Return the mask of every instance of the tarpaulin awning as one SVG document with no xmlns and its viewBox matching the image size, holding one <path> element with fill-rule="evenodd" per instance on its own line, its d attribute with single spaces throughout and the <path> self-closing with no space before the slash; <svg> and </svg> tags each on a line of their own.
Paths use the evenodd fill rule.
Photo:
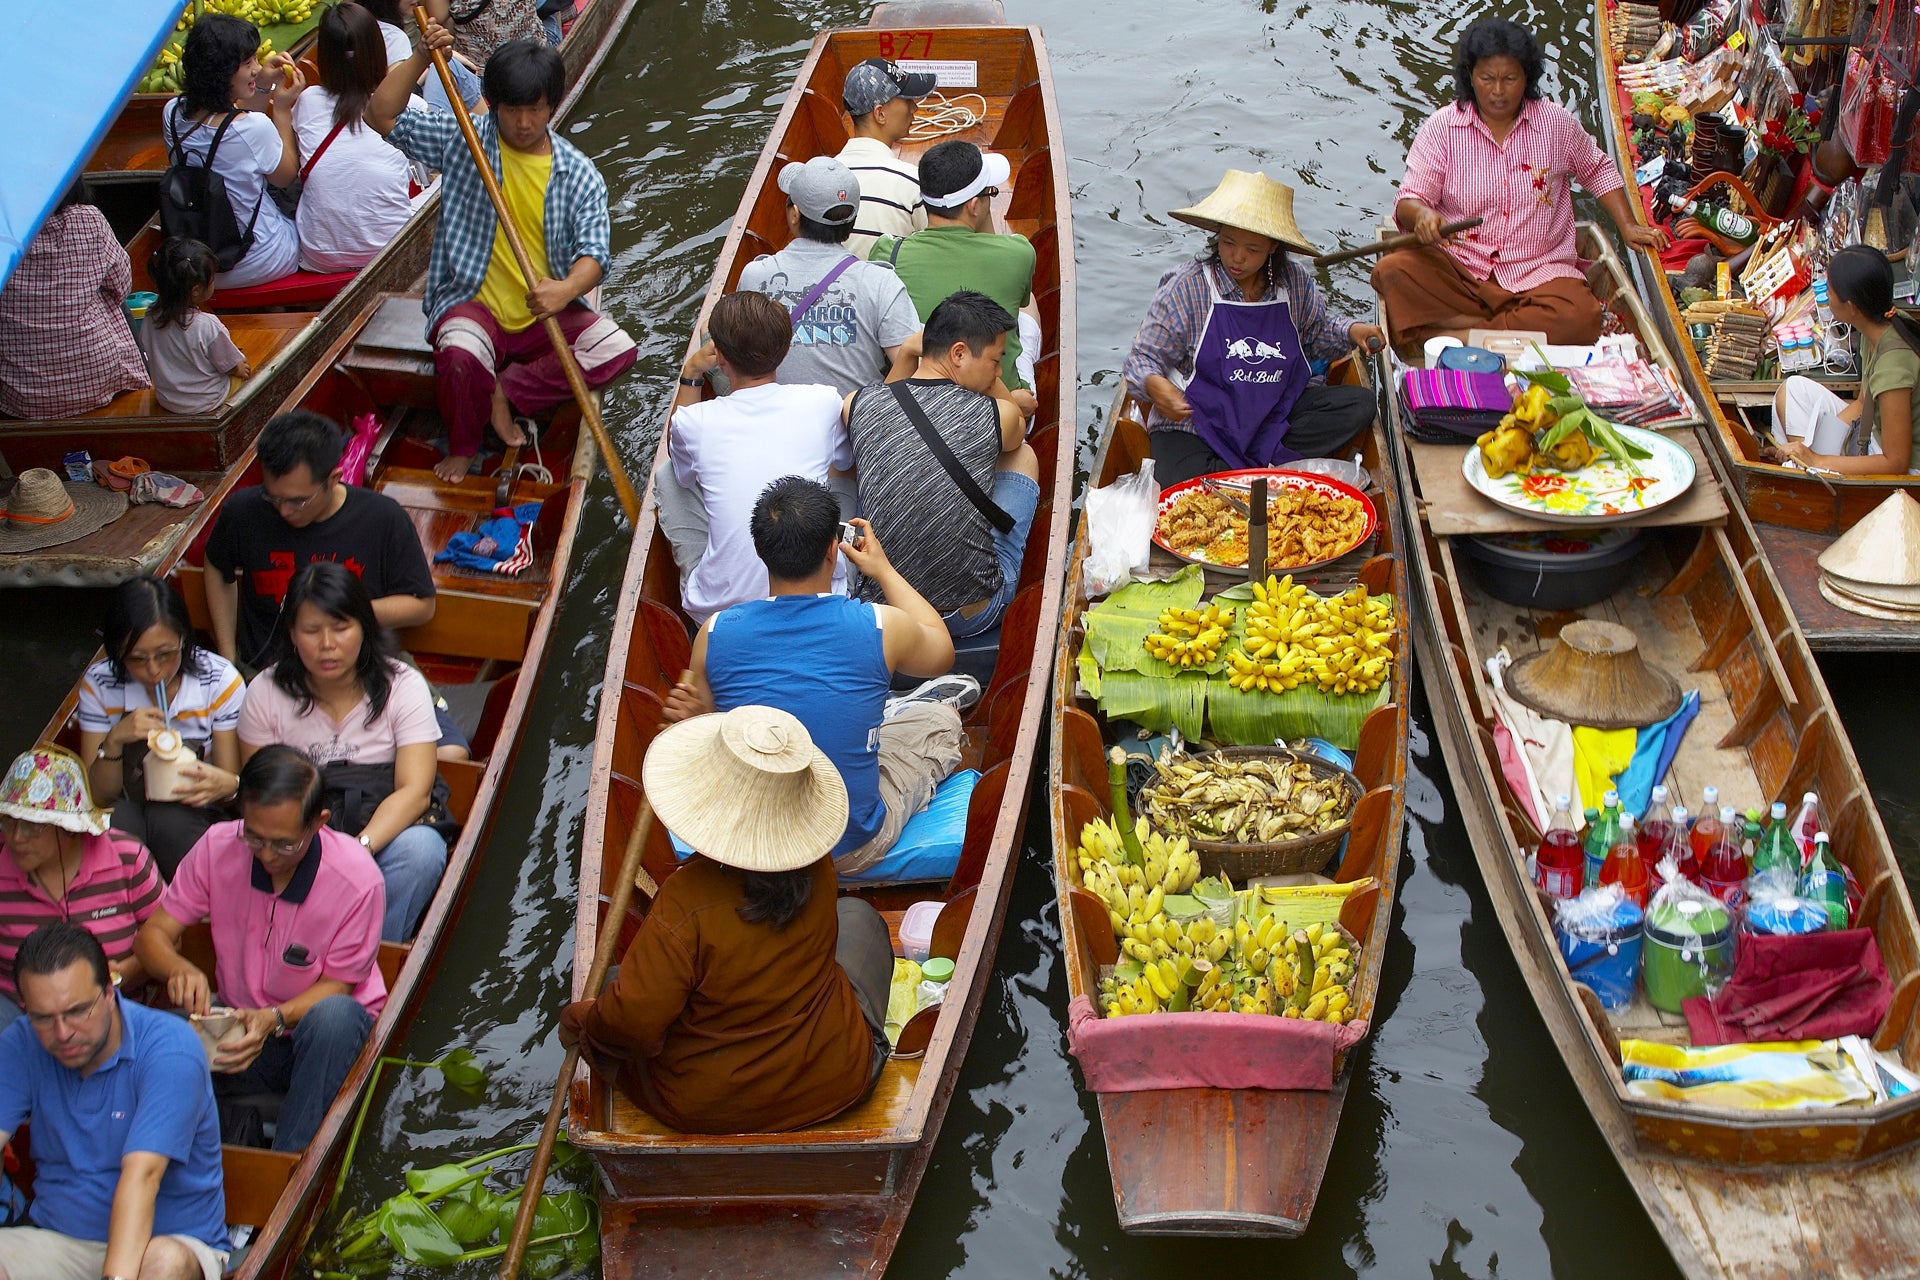
<svg viewBox="0 0 1920 1280">
<path fill-rule="evenodd" d="M 84 4 L 30 4 L 9 6 L 7 24 L 12 55 L 6 76 L 0 76 L 0 118 L 10 122 L 0 142 L 0 286 L 11 274 L 29 242 L 79 173 L 173 28 L 184 6 L 181 0 L 89 0 Z"/>
</svg>

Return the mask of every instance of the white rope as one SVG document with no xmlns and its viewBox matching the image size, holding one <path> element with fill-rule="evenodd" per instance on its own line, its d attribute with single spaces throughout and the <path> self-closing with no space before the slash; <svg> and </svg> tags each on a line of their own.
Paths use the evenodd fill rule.
<svg viewBox="0 0 1920 1280">
<path fill-rule="evenodd" d="M 968 131 L 984 122 L 987 104 L 983 96 L 976 93 L 962 94 L 951 100 L 939 92 L 934 92 L 920 102 L 913 125 L 908 135 L 909 141 L 930 141 Z M 977 111 L 962 104 L 969 99 L 980 104 Z"/>
<path fill-rule="evenodd" d="M 532 452 L 533 461 L 519 463 L 515 469 L 515 480 L 524 478 L 538 484 L 550 484 L 554 482 L 550 470 L 542 464 L 539 449 L 539 431 L 536 423 L 531 418 L 522 418 L 517 420 L 528 438 L 527 448 Z"/>
</svg>

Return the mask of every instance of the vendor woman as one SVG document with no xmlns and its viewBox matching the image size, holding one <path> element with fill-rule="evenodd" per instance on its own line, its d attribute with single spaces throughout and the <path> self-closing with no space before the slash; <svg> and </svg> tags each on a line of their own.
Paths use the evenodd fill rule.
<svg viewBox="0 0 1920 1280">
<path fill-rule="evenodd" d="M 855 898 L 838 899 L 831 851 L 845 829 L 849 803 L 843 780 L 794 716 L 771 707 L 745 706 L 672 724 L 658 735 L 643 761 L 643 783 L 658 820 L 697 851 L 665 881 L 613 979 L 597 999 L 570 1004 L 560 1019 L 563 1044 L 576 1044 L 634 1103 L 676 1130 L 701 1133 L 782 1133 L 829 1119 L 863 1099 L 877 1081 L 890 1051 L 883 1027 L 894 959 L 886 924 L 871 906 Z"/>
<path fill-rule="evenodd" d="M 1787 442 L 1777 453 L 1809 466 L 1849 475 L 1920 474 L 1914 447 L 1920 428 L 1920 325 L 1895 310 L 1893 303 L 1894 270 L 1881 250 L 1854 244 L 1833 255 L 1827 273 L 1830 303 L 1834 317 L 1857 330 L 1862 358 L 1861 398 L 1848 403 L 1812 379 L 1793 375 L 1784 381 L 1775 396 L 1775 423 Z M 1829 435 L 1861 443 L 1841 454 L 1817 454 L 1809 444 L 1822 426 L 1830 427 Z"/>
<path fill-rule="evenodd" d="M 1170 216 L 1213 233 L 1205 253 L 1163 276 L 1122 371 L 1130 391 L 1152 402 L 1148 423 L 1157 482 L 1164 487 L 1206 473 L 1333 455 L 1374 420 L 1375 402 L 1371 388 L 1319 385 L 1308 362 L 1336 358 L 1354 346 L 1376 350 L 1382 336 L 1376 326 L 1337 315 L 1326 306 L 1307 270 L 1287 252 L 1317 253 L 1294 222 L 1292 188 L 1258 173 L 1229 170 L 1217 188 L 1195 207 L 1172 211 Z"/>
<path fill-rule="evenodd" d="M 1568 110 L 1542 99 L 1542 53 L 1531 31 L 1507 19 L 1483 18 L 1467 28 L 1456 49 L 1453 66 L 1456 101 L 1427 119 L 1414 137 L 1395 209 L 1396 223 L 1419 237 L 1420 246 L 1387 253 L 1374 268 L 1372 282 L 1385 307 L 1395 347 L 1405 352 L 1440 334 L 1464 339 L 1472 328 L 1540 331 L 1554 344 L 1589 345 L 1600 336 L 1604 307 L 1588 288 L 1577 260 L 1571 184 L 1575 180 L 1601 203 L 1630 246 L 1658 250 L 1668 243 L 1664 231 L 1637 225 L 1620 172 Z M 1481 225 L 1442 241 L 1443 224 L 1475 217 Z"/>
</svg>

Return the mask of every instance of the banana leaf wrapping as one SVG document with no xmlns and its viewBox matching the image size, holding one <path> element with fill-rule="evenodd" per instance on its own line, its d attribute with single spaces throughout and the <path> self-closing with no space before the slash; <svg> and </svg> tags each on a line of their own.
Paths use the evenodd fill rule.
<svg viewBox="0 0 1920 1280">
<path fill-rule="evenodd" d="M 1175 668 L 1146 652 L 1144 638 L 1159 629 L 1158 618 L 1165 608 L 1197 608 L 1204 594 L 1204 570 L 1189 565 L 1167 581 L 1130 583 L 1087 611 L 1083 618 L 1085 637 L 1077 660 L 1081 686 L 1109 719 L 1129 719 L 1158 734 L 1176 728 L 1191 741 L 1206 736 L 1227 745 L 1264 745 L 1306 737 L 1320 737 L 1347 751 L 1355 748 L 1366 716 L 1389 700 L 1391 681 L 1370 692 L 1330 695 L 1311 683 L 1283 693 L 1237 690 L 1226 681 L 1226 655 L 1245 644 L 1246 603 L 1251 600 L 1251 588 L 1242 584 L 1213 597 L 1235 607 L 1234 623 L 1215 660 L 1203 667 Z"/>
</svg>

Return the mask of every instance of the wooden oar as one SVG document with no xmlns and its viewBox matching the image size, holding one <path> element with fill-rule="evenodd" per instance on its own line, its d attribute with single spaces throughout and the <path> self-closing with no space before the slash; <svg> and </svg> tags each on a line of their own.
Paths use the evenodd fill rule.
<svg viewBox="0 0 1920 1280">
<path fill-rule="evenodd" d="M 582 414 L 597 443 L 630 525 L 637 522 L 640 499 L 614 448 L 595 401 L 586 384 L 570 346 L 556 318 L 549 315 L 543 323 Z M 530 292 L 538 279 L 520 233 L 508 211 L 503 194 L 455 82 L 443 51 L 432 49 L 429 53 L 447 92 L 449 102 Z M 430 17 L 423 6 L 415 6 L 413 11 L 423 38 Z"/>
<path fill-rule="evenodd" d="M 1410 232 L 1392 236 L 1370 243 L 1341 249 L 1315 258 L 1316 265 L 1324 266 L 1353 259 L 1415 246 L 1420 243 L 1418 235 Z M 1444 224 L 1439 231 L 1442 238 L 1480 225 L 1483 219 L 1478 216 Z"/>
<path fill-rule="evenodd" d="M 499 1280 L 516 1280 L 529 1240 L 538 1204 L 581 1051 L 578 1044 L 566 1051 L 527 1179 L 498 1274 Z M 618 943 L 621 922 L 625 919 L 637 881 L 645 874 L 640 861 L 655 818 L 650 804 L 643 794 L 623 856 L 622 865 L 609 908 L 601 928 L 585 988 L 588 1000 L 598 995 Z"/>
</svg>

